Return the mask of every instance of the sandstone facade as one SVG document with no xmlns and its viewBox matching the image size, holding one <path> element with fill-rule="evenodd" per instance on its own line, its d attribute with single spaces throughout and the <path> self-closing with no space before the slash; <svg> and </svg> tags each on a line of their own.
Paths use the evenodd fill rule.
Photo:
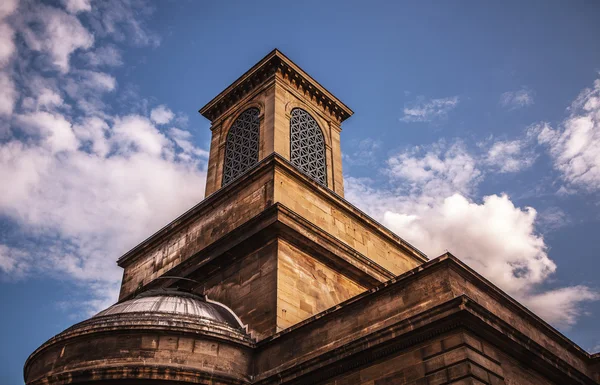
<svg viewBox="0 0 600 385">
<path fill-rule="evenodd" d="M 276 49 L 199 111 L 212 122 L 212 136 L 205 199 L 119 259 L 124 272 L 118 305 L 57 335 L 35 351 L 24 366 L 26 384 L 312 384 L 344 385 L 429 384 L 600 384 L 600 357 L 586 352 L 449 253 L 432 260 L 346 201 L 344 197 L 340 141 L 341 125 L 353 112 Z M 259 109 L 258 159 L 232 182 L 222 183 L 231 125 L 249 108 Z M 298 108 L 308 113 L 321 130 L 326 172 L 325 184 L 312 177 L 290 155 L 296 143 L 290 132 L 290 115 Z M 138 304 L 140 299 L 159 291 L 148 309 Z M 319 160 L 307 153 L 307 167 Z M 187 303 L 204 310 L 193 313 Z"/>
</svg>

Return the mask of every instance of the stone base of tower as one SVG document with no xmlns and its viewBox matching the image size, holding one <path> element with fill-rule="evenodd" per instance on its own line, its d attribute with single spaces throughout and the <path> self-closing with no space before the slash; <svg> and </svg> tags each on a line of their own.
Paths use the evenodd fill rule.
<svg viewBox="0 0 600 385">
<path fill-rule="evenodd" d="M 225 303 L 248 324 L 248 328 L 253 338 L 261 340 L 363 292 L 366 288 L 336 270 L 335 266 L 328 265 L 306 253 L 283 237 L 278 236 L 265 245 L 217 272 L 213 272 L 208 279 L 202 281 L 200 276 L 193 275 L 199 282 L 209 298 Z"/>
<path fill-rule="evenodd" d="M 260 340 L 354 296 L 414 267 L 426 260 L 424 256 L 343 199 L 304 175 L 276 154 L 272 154 L 239 179 L 221 189 L 120 259 L 119 263 L 124 269 L 120 301 L 150 288 L 176 286 L 190 289 L 226 304 L 247 324 L 252 337 Z M 186 277 L 181 280 L 175 278 L 155 280 L 159 277 Z"/>
</svg>

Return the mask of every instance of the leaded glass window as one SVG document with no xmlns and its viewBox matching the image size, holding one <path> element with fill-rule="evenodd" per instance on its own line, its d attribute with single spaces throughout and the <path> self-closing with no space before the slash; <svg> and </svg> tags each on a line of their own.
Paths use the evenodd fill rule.
<svg viewBox="0 0 600 385">
<path fill-rule="evenodd" d="M 240 115 L 232 125 L 228 133 L 226 142 L 225 157 L 223 176 L 223 185 L 228 184 L 249 169 L 258 162 L 259 142 L 259 110 L 256 108 L 249 108 Z"/>
<path fill-rule="evenodd" d="M 314 118 L 307 112 L 299 108 L 291 110 L 290 130 L 291 144 L 291 154 L 290 158 L 291 162 L 303 172 L 319 183 L 325 186 L 327 185 L 326 158 L 325 153 L 325 143 L 323 133 Z"/>
</svg>

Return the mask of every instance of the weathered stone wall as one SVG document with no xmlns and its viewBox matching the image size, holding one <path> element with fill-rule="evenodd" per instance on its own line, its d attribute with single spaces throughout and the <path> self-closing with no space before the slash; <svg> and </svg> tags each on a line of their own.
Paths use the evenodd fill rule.
<svg viewBox="0 0 600 385">
<path fill-rule="evenodd" d="M 235 189 L 230 194 L 222 195 L 209 204 L 205 202 L 198 214 L 194 216 L 176 230 L 166 234 L 164 238 L 156 240 L 156 244 L 150 246 L 137 258 L 125 265 L 120 295 L 121 299 L 131 294 L 139 287 L 148 283 L 168 271 L 247 221 L 262 212 L 273 203 L 273 177 L 269 172 L 264 172 L 256 178 L 245 184 L 243 189 Z M 170 226 L 177 226 L 181 224 L 174 223 Z"/>
<path fill-rule="evenodd" d="M 439 274 L 432 274 L 422 277 L 418 282 L 414 281 L 388 288 L 385 292 L 372 295 L 365 293 L 342 304 L 340 308 L 329 314 L 315 319 L 311 319 L 302 327 L 280 335 L 262 345 L 255 359 L 256 372 L 267 375 L 293 366 L 367 336 L 378 330 L 384 330 L 438 304 L 451 300 L 454 296 L 450 289 L 446 272 L 440 271 Z"/>
<path fill-rule="evenodd" d="M 431 340 L 395 355 L 382 361 L 353 372 L 341 376 L 325 383 L 324 385 L 393 385 L 448 384 L 479 384 L 504 385 L 503 371 L 498 359 L 498 352 L 492 347 L 483 343 L 468 333 L 458 331 L 449 335 Z"/>
<path fill-rule="evenodd" d="M 498 355 L 504 372 L 506 385 L 562 385 L 551 381 L 538 372 L 509 356 L 499 351 Z"/>
<path fill-rule="evenodd" d="M 201 284 L 205 289 L 208 298 L 222 303 L 231 308 L 244 324 L 248 325 L 248 330 L 253 337 L 259 340 L 275 333 L 276 326 L 277 300 L 277 265 L 278 261 L 277 252 L 277 241 L 273 240 L 272 242 L 214 274 Z"/>
<path fill-rule="evenodd" d="M 599 383 L 600 383 L 600 353 L 596 352 L 592 357 L 592 361 L 590 367 L 590 372 L 592 373 L 592 377 Z"/>
<path fill-rule="evenodd" d="M 203 287 L 208 297 L 229 306 L 247 326 L 253 338 L 260 340 L 342 302 L 365 290 L 362 286 L 351 280 L 282 239 L 273 239 L 270 243 L 211 275 L 206 281 L 202 281 L 199 287 Z"/>
<path fill-rule="evenodd" d="M 278 243 L 277 296 L 277 332 L 338 304 L 364 291 L 363 287 L 285 241 L 280 239 Z"/>
<path fill-rule="evenodd" d="M 481 279 L 453 258 L 445 256 L 380 287 L 361 294 L 260 343 L 254 363 L 260 385 L 274 383 L 286 372 L 285 380 L 297 384 L 293 368 L 302 368 L 302 375 L 326 376 L 339 373 L 345 365 L 351 367 L 355 360 L 365 365 L 362 370 L 353 369 L 326 384 L 448 384 L 458 380 L 480 384 L 536 384 L 545 385 L 573 383 L 589 384 L 593 375 L 587 354 L 573 345 L 564 345 L 564 338 L 547 326 L 539 322 L 521 306 L 514 304 L 504 294 Z M 396 359 L 388 358 L 390 351 L 403 357 Z M 458 333 L 460 337 L 448 337 L 448 330 L 453 330 L 452 335 Z"/>
<path fill-rule="evenodd" d="M 573 344 L 557 331 L 550 328 L 540 328 L 538 323 L 543 322 L 540 318 L 534 321 L 531 317 L 526 316 L 522 311 L 514 311 L 519 305 L 513 300 L 507 301 L 508 297 L 502 297 L 497 290 L 490 290 L 479 280 L 467 279 L 454 268 L 449 276 L 452 289 L 457 295 L 464 294 L 471 298 L 477 303 L 484 305 L 488 311 L 508 323 L 514 328 L 523 334 L 527 338 L 540 345 L 571 365 L 584 373 L 588 371 L 587 364 L 580 359 L 581 352 L 576 349 Z"/>
<path fill-rule="evenodd" d="M 387 235 L 387 231 L 371 220 L 364 214 L 340 200 L 335 199 L 318 192 L 315 186 L 305 184 L 296 177 L 286 172 L 281 168 L 276 169 L 274 185 L 275 189 L 274 196 L 275 201 L 280 202 L 304 218 L 340 240 L 357 251 L 394 274 L 398 275 L 419 265 L 423 262 L 399 246 L 398 241 L 392 239 L 391 235 Z"/>
<path fill-rule="evenodd" d="M 249 348 L 201 336 L 182 335 L 177 333 L 151 331 L 143 332 L 133 330 L 107 333 L 69 340 L 63 343 L 57 343 L 41 352 L 26 369 L 25 378 L 28 384 L 51 373 L 55 378 L 50 384 L 77 383 L 93 380 L 108 383 L 113 379 L 125 378 L 132 379 L 144 379 L 146 383 L 153 383 L 151 380 L 190 381 L 204 377 L 215 377 L 214 382 L 208 381 L 201 383 L 212 384 L 230 383 L 217 380 L 221 377 L 237 380 L 247 380 L 250 366 L 251 352 Z M 47 385 L 47 380 L 41 381 Z"/>
</svg>

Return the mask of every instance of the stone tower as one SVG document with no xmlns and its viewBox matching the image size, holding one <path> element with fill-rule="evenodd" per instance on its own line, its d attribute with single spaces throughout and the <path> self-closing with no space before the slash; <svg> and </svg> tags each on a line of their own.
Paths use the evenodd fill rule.
<svg viewBox="0 0 600 385">
<path fill-rule="evenodd" d="M 590 355 L 450 254 L 429 261 L 423 254 L 345 200 L 340 145 L 341 125 L 353 112 L 278 50 L 274 50 L 207 104 L 199 112 L 211 121 L 212 134 L 205 199 L 117 260 L 124 272 L 118 303 L 50 339 L 32 354 L 24 367 L 26 384 L 357 384 L 598 384 L 599 355 Z"/>
</svg>

